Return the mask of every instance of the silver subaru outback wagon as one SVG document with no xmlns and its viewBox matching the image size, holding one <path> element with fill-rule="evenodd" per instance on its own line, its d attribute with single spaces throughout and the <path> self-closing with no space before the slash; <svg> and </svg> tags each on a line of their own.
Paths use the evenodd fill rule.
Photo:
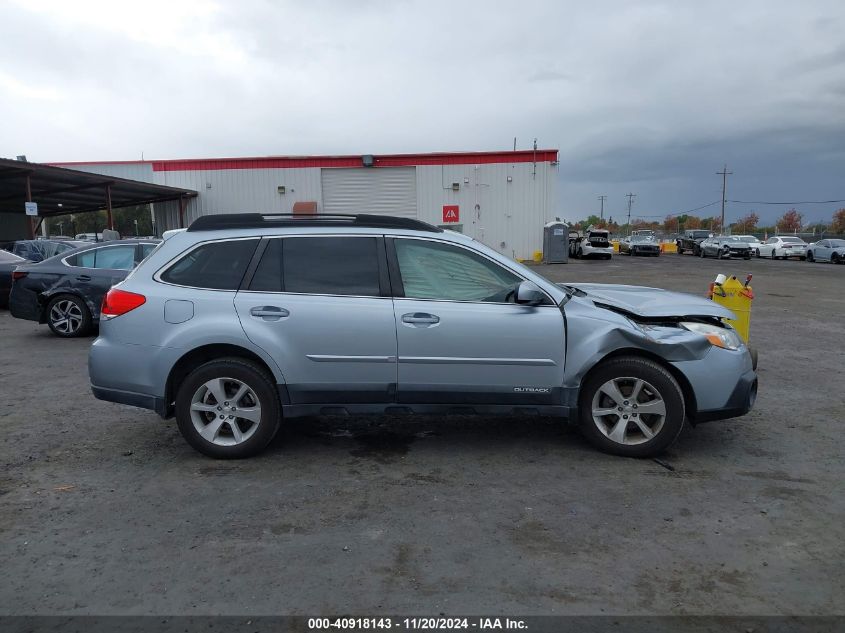
<svg viewBox="0 0 845 633">
<path fill-rule="evenodd" d="M 687 419 L 692 423 L 742 416 L 753 407 L 758 383 L 748 347 L 724 320 L 734 315 L 715 303 L 695 296 L 642 287 L 594 284 L 558 285 L 471 239 L 415 220 L 371 215 L 306 217 L 282 215 L 234 214 L 200 217 L 187 230 L 170 236 L 124 281 L 110 290 L 102 304 L 100 334 L 90 350 L 89 369 L 93 393 L 99 399 L 146 408 L 175 419 L 186 441 L 201 453 L 218 458 L 242 458 L 261 452 L 272 439 L 284 418 L 308 415 L 425 413 L 530 414 L 557 416 L 578 424 L 588 439 L 601 450 L 625 456 L 653 456 L 673 444 Z"/>
</svg>

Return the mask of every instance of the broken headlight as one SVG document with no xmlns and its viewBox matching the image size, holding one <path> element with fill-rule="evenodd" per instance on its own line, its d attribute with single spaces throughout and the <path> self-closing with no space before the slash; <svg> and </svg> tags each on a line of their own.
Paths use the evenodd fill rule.
<svg viewBox="0 0 845 633">
<path fill-rule="evenodd" d="M 687 330 L 704 335 L 713 345 L 726 349 L 735 350 L 742 346 L 743 342 L 735 330 L 709 323 L 695 322 L 681 322 L 679 325 Z"/>
</svg>

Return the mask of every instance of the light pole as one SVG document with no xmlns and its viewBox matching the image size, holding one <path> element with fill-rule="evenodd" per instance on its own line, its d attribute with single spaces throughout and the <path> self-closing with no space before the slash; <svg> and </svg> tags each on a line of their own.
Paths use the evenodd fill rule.
<svg viewBox="0 0 845 633">
<path fill-rule="evenodd" d="M 138 232 L 138 220 L 136 219 L 135 218 L 134 223 L 136 237 L 138 237 L 139 233 Z"/>
</svg>

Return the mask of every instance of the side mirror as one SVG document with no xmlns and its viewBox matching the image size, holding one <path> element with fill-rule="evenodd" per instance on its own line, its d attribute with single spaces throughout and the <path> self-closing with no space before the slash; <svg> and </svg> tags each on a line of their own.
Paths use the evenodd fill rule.
<svg viewBox="0 0 845 633">
<path fill-rule="evenodd" d="M 522 281 L 517 288 L 515 297 L 516 303 L 521 304 L 534 306 L 542 304 L 545 300 L 545 296 L 541 289 L 534 282 L 528 281 Z"/>
</svg>

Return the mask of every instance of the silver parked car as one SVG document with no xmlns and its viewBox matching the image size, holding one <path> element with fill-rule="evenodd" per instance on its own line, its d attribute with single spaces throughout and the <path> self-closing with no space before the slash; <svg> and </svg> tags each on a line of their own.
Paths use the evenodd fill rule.
<svg viewBox="0 0 845 633">
<path fill-rule="evenodd" d="M 466 236 L 413 220 L 371 215 L 300 217 L 242 214 L 200 217 L 185 231 L 171 235 L 103 300 L 99 337 L 92 344 L 88 366 L 95 397 L 151 409 L 166 417 L 173 416 L 189 445 L 212 457 L 235 458 L 257 454 L 272 440 L 283 418 L 308 415 L 410 413 L 541 414 L 566 418 L 580 425 L 587 438 L 602 450 L 628 456 L 652 456 L 674 443 L 686 419 L 695 423 L 744 415 L 754 404 L 758 382 L 749 349 L 724 319 L 734 317 L 729 310 L 699 297 L 650 288 L 596 284 L 558 285 Z"/>
<path fill-rule="evenodd" d="M 741 257 L 745 259 L 750 259 L 752 251 L 750 245 L 739 237 L 735 236 L 715 236 L 702 241 L 700 245 L 700 257 L 705 258 L 711 256 L 718 259 L 736 257 Z"/>
<path fill-rule="evenodd" d="M 807 261 L 812 262 L 818 261 L 822 262 L 826 261 L 837 264 L 841 263 L 845 263 L 845 239 L 824 239 L 807 246 L 806 257 Z"/>
</svg>

